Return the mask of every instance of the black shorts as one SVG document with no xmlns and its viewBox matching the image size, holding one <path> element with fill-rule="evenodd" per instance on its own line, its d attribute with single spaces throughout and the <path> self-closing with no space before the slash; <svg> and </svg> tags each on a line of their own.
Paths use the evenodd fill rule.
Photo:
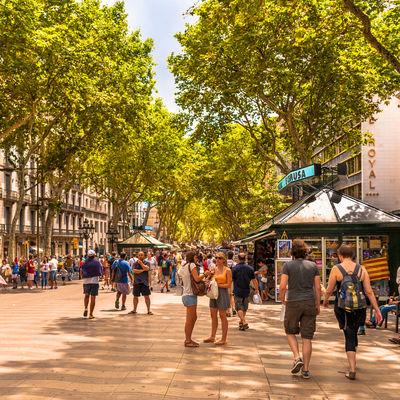
<svg viewBox="0 0 400 400">
<path fill-rule="evenodd" d="M 151 293 L 149 286 L 141 283 L 139 284 L 134 284 L 133 289 L 133 295 L 136 297 L 140 297 L 141 295 L 145 296 L 149 296 Z"/>
<path fill-rule="evenodd" d="M 90 283 L 88 284 L 83 284 L 83 292 L 84 294 L 88 294 L 91 296 L 98 296 L 99 284 L 97 283 Z"/>
<path fill-rule="evenodd" d="M 22 283 L 23 282 L 27 282 L 27 276 L 25 275 L 20 275 L 20 282 Z"/>
</svg>

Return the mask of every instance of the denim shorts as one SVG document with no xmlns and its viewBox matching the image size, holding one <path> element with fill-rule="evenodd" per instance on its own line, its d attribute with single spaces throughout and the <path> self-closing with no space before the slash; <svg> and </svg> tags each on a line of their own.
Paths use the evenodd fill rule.
<svg viewBox="0 0 400 400">
<path fill-rule="evenodd" d="M 49 280 L 54 281 L 57 279 L 57 271 L 50 271 L 50 275 Z"/>
<path fill-rule="evenodd" d="M 186 296 L 182 296 L 182 301 L 185 307 L 197 305 L 197 296 L 193 295 L 184 295 Z"/>
</svg>

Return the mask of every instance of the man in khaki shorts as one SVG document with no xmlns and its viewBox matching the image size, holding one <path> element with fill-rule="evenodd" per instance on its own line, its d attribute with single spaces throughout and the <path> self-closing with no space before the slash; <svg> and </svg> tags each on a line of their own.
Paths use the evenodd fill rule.
<svg viewBox="0 0 400 400">
<path fill-rule="evenodd" d="M 313 262 L 305 260 L 308 253 L 308 248 L 303 240 L 295 239 L 292 246 L 291 253 L 293 260 L 284 265 L 281 277 L 279 298 L 286 307 L 284 321 L 284 325 L 289 344 L 294 356 L 294 361 L 291 369 L 292 375 L 301 371 L 303 378 L 310 379 L 309 366 L 312 350 L 312 341 L 316 327 L 316 318 L 320 311 L 321 292 L 320 283 L 320 275 L 317 265 Z M 303 358 L 300 357 L 299 348 L 296 335 L 301 333 Z M 284 297 L 288 289 L 287 299 Z"/>
</svg>

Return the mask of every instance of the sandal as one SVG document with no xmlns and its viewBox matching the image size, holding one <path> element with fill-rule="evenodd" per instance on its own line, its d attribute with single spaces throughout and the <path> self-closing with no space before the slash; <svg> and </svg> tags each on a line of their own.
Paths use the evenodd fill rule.
<svg viewBox="0 0 400 400">
<path fill-rule="evenodd" d="M 190 347 L 192 348 L 199 347 L 199 344 L 195 342 L 191 341 L 187 342 L 186 340 L 184 343 L 185 348 L 186 347 Z"/>
<path fill-rule="evenodd" d="M 376 328 L 376 325 L 370 321 L 366 321 L 365 325 L 369 328 Z"/>
<path fill-rule="evenodd" d="M 127 314 L 135 314 L 138 312 L 134 311 L 131 311 Z"/>
<path fill-rule="evenodd" d="M 219 341 L 214 343 L 216 344 L 214 345 L 227 345 L 228 343 L 228 341 Z"/>
<path fill-rule="evenodd" d="M 216 339 L 214 338 L 206 338 L 208 339 L 204 339 L 203 342 L 204 343 L 215 343 Z"/>
<path fill-rule="evenodd" d="M 345 375 L 346 378 L 350 380 L 355 380 L 356 378 L 356 372 L 348 371 Z"/>
<path fill-rule="evenodd" d="M 394 344 L 400 344 L 400 338 L 391 338 L 387 340 L 390 340 L 388 341 Z"/>
<path fill-rule="evenodd" d="M 155 315 L 150 311 L 146 313 L 149 315 Z"/>
</svg>

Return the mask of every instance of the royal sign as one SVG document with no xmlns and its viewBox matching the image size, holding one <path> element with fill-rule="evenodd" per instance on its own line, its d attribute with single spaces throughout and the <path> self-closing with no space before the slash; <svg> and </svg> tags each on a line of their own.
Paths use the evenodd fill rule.
<svg viewBox="0 0 400 400">
<path fill-rule="evenodd" d="M 321 175 L 321 164 L 313 164 L 303 168 L 295 170 L 291 172 L 281 180 L 278 184 L 278 190 L 281 191 L 293 183 L 306 179 L 315 177 Z"/>
</svg>

